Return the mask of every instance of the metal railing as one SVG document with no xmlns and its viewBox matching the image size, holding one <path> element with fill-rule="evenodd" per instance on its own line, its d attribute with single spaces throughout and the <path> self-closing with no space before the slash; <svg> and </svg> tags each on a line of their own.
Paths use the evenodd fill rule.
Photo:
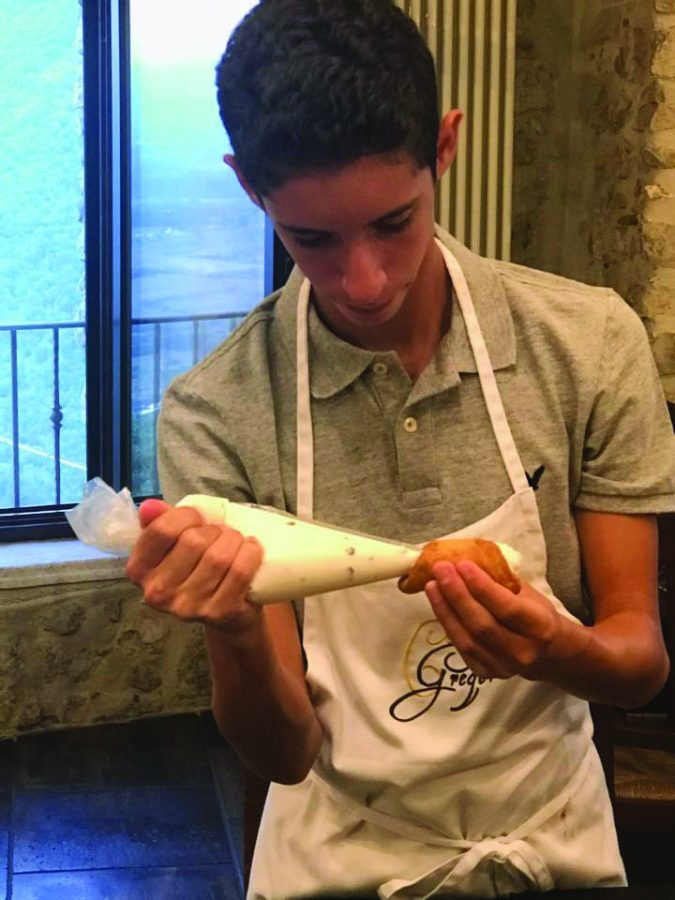
<svg viewBox="0 0 675 900">
<path fill-rule="evenodd" d="M 2 434 L 1 439 L 11 444 L 12 451 L 13 499 L 15 508 L 19 508 L 21 503 L 20 453 L 23 449 L 54 460 L 55 494 L 56 505 L 61 503 L 61 463 L 60 438 L 63 416 L 60 400 L 60 361 L 59 346 L 61 332 L 73 329 L 84 329 L 84 322 L 65 322 L 63 323 L 35 323 L 20 325 L 0 325 L 0 333 L 8 333 L 10 344 L 10 375 L 9 382 L 11 402 L 11 437 Z M 20 426 L 21 410 L 19 406 L 18 349 L 18 337 L 20 333 L 38 331 L 51 332 L 52 340 L 51 360 L 53 392 L 52 407 L 49 418 L 52 424 L 53 434 L 53 455 L 38 448 L 31 448 L 20 443 Z"/>
<path fill-rule="evenodd" d="M 203 336 L 203 323 L 217 321 L 228 321 L 230 334 L 247 314 L 246 312 L 189 316 L 144 317 L 132 319 L 132 331 L 145 327 L 152 328 L 153 352 L 153 404 L 158 406 L 165 387 L 161 382 L 162 358 L 162 334 L 164 325 L 179 324 L 192 324 L 191 347 L 191 358 L 183 368 L 186 369 L 196 364 L 202 356 L 212 348 L 202 346 Z"/>
<path fill-rule="evenodd" d="M 10 434 L 0 434 L 0 443 L 11 446 L 11 467 L 13 506 L 17 510 L 21 508 L 21 453 L 26 453 L 49 460 L 53 465 L 53 499 L 45 497 L 41 505 L 62 504 L 61 470 L 64 465 L 81 469 L 86 476 L 86 462 L 63 459 L 61 452 L 61 432 L 65 418 L 61 402 L 62 390 L 60 349 L 62 333 L 74 330 L 82 331 L 84 346 L 85 321 L 72 322 L 15 324 L 0 325 L 0 336 L 4 333 L 9 335 L 9 378 L 0 370 L 0 396 L 7 385 L 11 406 L 11 421 Z M 19 335 L 29 332 L 43 332 L 51 335 L 51 351 L 39 378 L 34 379 L 36 388 L 41 384 L 49 384 L 50 369 L 52 397 L 49 418 L 52 432 L 49 450 L 21 441 L 21 422 L 26 416 L 25 401 L 22 409 L 19 397 Z M 152 328 L 152 348 L 153 373 L 152 404 L 158 408 L 164 388 L 161 377 L 163 358 L 162 334 L 164 326 L 178 324 L 192 325 L 191 343 L 182 368 L 188 369 L 210 350 L 204 336 L 204 324 L 226 320 L 229 324 L 228 334 L 241 322 L 247 312 L 182 316 L 148 317 L 132 319 L 132 335 L 143 328 Z"/>
</svg>

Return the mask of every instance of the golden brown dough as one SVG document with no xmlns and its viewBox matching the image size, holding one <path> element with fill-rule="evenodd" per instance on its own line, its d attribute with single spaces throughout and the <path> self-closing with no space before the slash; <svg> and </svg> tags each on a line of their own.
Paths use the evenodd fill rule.
<svg viewBox="0 0 675 900">
<path fill-rule="evenodd" d="M 473 561 L 497 582 L 515 593 L 520 591 L 520 580 L 511 570 L 499 547 L 491 540 L 477 539 L 443 539 L 431 541 L 423 547 L 420 555 L 408 574 L 401 577 L 398 583 L 400 590 L 406 593 L 415 593 L 423 590 L 426 583 L 433 578 L 432 568 L 435 563 L 442 561 L 455 563 L 465 560 Z"/>
</svg>

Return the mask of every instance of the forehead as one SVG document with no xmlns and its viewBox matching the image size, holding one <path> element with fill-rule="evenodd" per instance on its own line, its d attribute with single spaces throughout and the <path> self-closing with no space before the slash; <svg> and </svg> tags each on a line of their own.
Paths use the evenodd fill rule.
<svg viewBox="0 0 675 900">
<path fill-rule="evenodd" d="M 429 168 L 420 169 L 409 157 L 367 156 L 340 168 L 311 172 L 293 177 L 265 197 L 265 209 L 275 221 L 326 231 L 340 221 L 360 219 L 373 221 L 384 216 L 390 211 L 413 201 L 426 189 L 433 193 L 433 180 Z"/>
</svg>

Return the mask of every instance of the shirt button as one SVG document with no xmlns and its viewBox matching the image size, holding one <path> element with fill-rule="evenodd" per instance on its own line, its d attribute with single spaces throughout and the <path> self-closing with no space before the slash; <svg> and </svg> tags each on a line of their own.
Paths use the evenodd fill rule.
<svg viewBox="0 0 675 900">
<path fill-rule="evenodd" d="M 385 375 L 388 373 L 388 369 L 387 365 L 383 362 L 375 362 L 373 366 L 373 372 L 378 375 Z"/>
<path fill-rule="evenodd" d="M 403 421 L 403 426 L 406 432 L 413 433 L 417 431 L 418 424 L 417 421 L 414 417 L 408 417 Z"/>
</svg>

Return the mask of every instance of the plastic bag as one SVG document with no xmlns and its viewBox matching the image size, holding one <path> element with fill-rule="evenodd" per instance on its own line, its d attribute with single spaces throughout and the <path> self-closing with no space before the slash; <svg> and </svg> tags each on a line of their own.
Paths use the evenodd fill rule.
<svg viewBox="0 0 675 900">
<path fill-rule="evenodd" d="M 89 481 L 85 486 L 83 500 L 75 507 L 65 512 L 65 516 L 78 539 L 84 543 L 111 554 L 129 554 L 141 531 L 138 509 L 135 505 L 128 489 L 124 488 L 118 493 L 98 477 Z"/>
</svg>

